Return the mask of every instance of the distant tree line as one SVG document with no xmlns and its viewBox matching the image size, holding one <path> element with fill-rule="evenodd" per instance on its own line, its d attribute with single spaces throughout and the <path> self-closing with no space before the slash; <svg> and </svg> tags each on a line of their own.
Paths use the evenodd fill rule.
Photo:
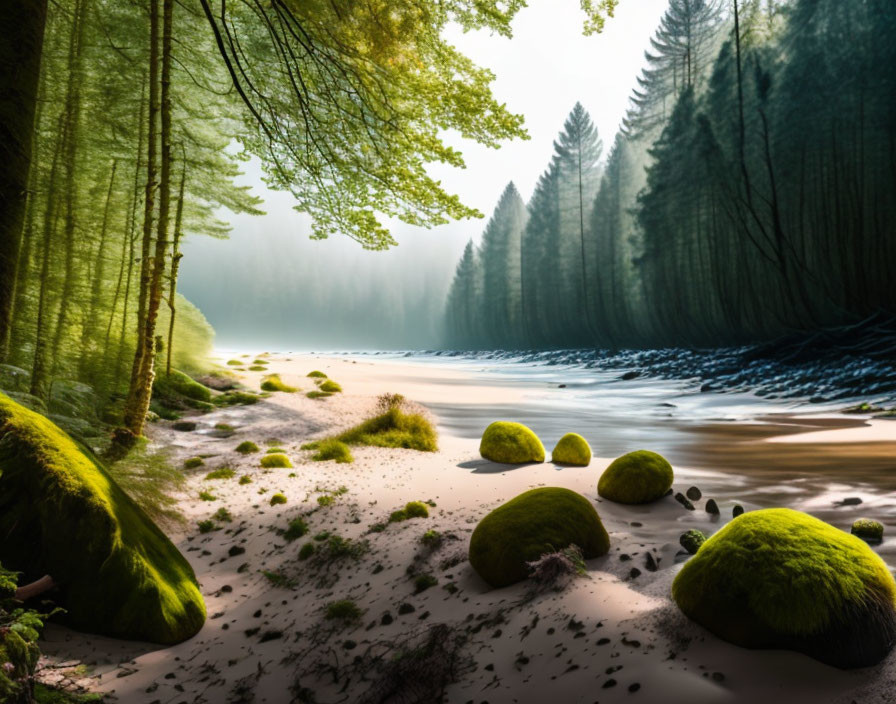
<svg viewBox="0 0 896 704">
<path fill-rule="evenodd" d="M 512 183 L 503 194 L 477 248 L 470 242 L 459 262 L 446 305 L 445 345 L 468 348 L 711 346 L 770 339 L 783 334 L 854 322 L 881 311 L 896 314 L 896 292 L 890 280 L 896 261 L 896 8 L 890 0 L 790 0 L 672 0 L 653 38 L 628 113 L 604 163 L 599 161 L 601 144 L 585 111 L 577 104 L 555 144 L 555 153 L 526 207 Z"/>
</svg>

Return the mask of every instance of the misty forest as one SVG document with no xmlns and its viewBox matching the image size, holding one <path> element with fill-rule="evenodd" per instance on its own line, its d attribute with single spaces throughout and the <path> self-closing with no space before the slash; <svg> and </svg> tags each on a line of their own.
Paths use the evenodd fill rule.
<svg viewBox="0 0 896 704">
<path fill-rule="evenodd" d="M 896 423 L 896 2 L 887 0 L 4 0 L 0 4 L 0 674 L 0 704 L 229 703 L 641 702 L 651 704 L 892 702 L 896 684 Z"/>
</svg>

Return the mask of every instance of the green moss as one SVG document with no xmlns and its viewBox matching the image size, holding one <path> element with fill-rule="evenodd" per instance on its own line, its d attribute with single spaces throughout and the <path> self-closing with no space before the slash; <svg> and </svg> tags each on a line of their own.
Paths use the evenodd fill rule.
<svg viewBox="0 0 896 704">
<path fill-rule="evenodd" d="M 671 487 L 674 477 L 673 469 L 669 463 L 657 453 L 642 450 L 629 453 L 615 460 L 601 475 L 598 485 L 598 494 L 605 499 L 624 504 L 641 504 L 651 502 L 663 497 Z"/>
<path fill-rule="evenodd" d="M 214 405 L 223 407 L 239 405 L 252 405 L 257 403 L 261 399 L 258 395 L 247 392 L 235 390 L 231 390 L 223 393 L 213 399 Z"/>
<path fill-rule="evenodd" d="M 226 522 L 231 522 L 233 519 L 232 515 L 226 507 L 220 507 L 213 516 L 213 518 L 219 521 Z"/>
<path fill-rule="evenodd" d="M 205 479 L 208 480 L 229 479 L 235 477 L 235 471 L 229 467 L 221 467 L 206 474 Z"/>
<path fill-rule="evenodd" d="M 423 545 L 433 550 L 439 547 L 443 542 L 443 535 L 438 531 L 430 529 L 421 536 L 420 541 Z"/>
<path fill-rule="evenodd" d="M 209 519 L 207 520 L 203 520 L 198 522 L 199 532 L 203 534 L 211 532 L 220 528 L 213 520 Z"/>
<path fill-rule="evenodd" d="M 334 394 L 317 390 L 316 390 L 306 393 L 306 397 L 313 399 L 327 398 Z"/>
<path fill-rule="evenodd" d="M 199 491 L 199 499 L 205 501 L 213 501 L 217 500 L 217 497 L 207 490 Z"/>
<path fill-rule="evenodd" d="M 315 551 L 315 547 L 314 543 L 310 542 L 306 542 L 300 549 L 298 555 L 299 560 L 303 561 L 308 559 L 313 555 Z"/>
<path fill-rule="evenodd" d="M 238 445 L 235 449 L 235 451 L 241 454 L 249 454 L 254 453 L 259 451 L 259 447 L 253 442 L 249 441 L 244 441 Z"/>
<path fill-rule="evenodd" d="M 272 454 L 285 453 L 285 449 L 281 447 L 271 447 L 266 450 L 266 454 Z"/>
<path fill-rule="evenodd" d="M 290 460 L 285 454 L 277 453 L 273 454 L 268 454 L 262 457 L 260 461 L 261 467 L 266 468 L 292 468 L 293 466 Z"/>
<path fill-rule="evenodd" d="M 690 554 L 693 555 L 697 553 L 701 546 L 705 543 L 706 539 L 705 535 L 700 531 L 695 529 L 691 529 L 681 534 L 679 541 L 680 545 Z"/>
<path fill-rule="evenodd" d="M 592 456 L 592 452 L 588 443 L 581 435 L 574 433 L 567 433 L 557 443 L 552 452 L 552 462 L 562 464 L 576 466 L 589 466 Z"/>
<path fill-rule="evenodd" d="M 342 392 L 342 387 L 337 383 L 331 380 L 327 380 L 319 384 L 319 390 L 326 393 L 338 393 Z"/>
<path fill-rule="evenodd" d="M 61 689 L 54 689 L 40 683 L 35 683 L 34 690 L 34 700 L 35 704 L 102 704 L 102 696 L 98 694 L 81 694 L 69 692 Z"/>
<path fill-rule="evenodd" d="M 0 560 L 30 576 L 49 574 L 62 586 L 61 601 L 67 622 L 75 628 L 122 638 L 174 644 L 196 634 L 205 621 L 205 607 L 193 570 L 178 550 L 138 506 L 120 489 L 100 462 L 46 419 L 0 395 L 0 535 Z"/>
<path fill-rule="evenodd" d="M 308 526 L 305 520 L 301 517 L 298 517 L 291 520 L 288 525 L 287 529 L 283 532 L 283 536 L 286 540 L 291 542 L 307 534 L 308 530 Z"/>
<path fill-rule="evenodd" d="M 200 457 L 193 457 L 184 461 L 184 469 L 190 469 L 197 468 L 204 465 L 204 460 Z"/>
<path fill-rule="evenodd" d="M 415 593 L 418 594 L 438 584 L 438 579 L 430 574 L 419 574 L 414 579 Z"/>
<path fill-rule="evenodd" d="M 230 359 L 232 360 L 228 360 L 226 364 L 230 366 L 240 366 L 244 363 L 240 360 L 236 359 Z"/>
<path fill-rule="evenodd" d="M 408 503 L 407 503 L 404 510 L 407 518 L 425 518 L 429 516 L 428 506 L 424 503 L 419 501 L 413 501 Z"/>
<path fill-rule="evenodd" d="M 245 485 L 253 482 L 249 475 L 244 475 L 240 477 L 239 481 L 239 485 Z"/>
<path fill-rule="evenodd" d="M 212 393 L 210 389 L 196 381 L 186 374 L 173 369 L 170 375 L 160 372 L 155 378 L 153 384 L 153 397 L 163 399 L 179 396 L 209 404 L 212 400 Z"/>
<path fill-rule="evenodd" d="M 527 562 L 535 561 L 544 554 L 551 553 L 574 544 L 578 546 L 586 559 L 606 554 L 609 549 L 609 538 L 593 505 L 584 496 L 563 488 L 539 488 L 525 492 L 496 508 L 479 522 L 471 538 L 469 553 L 470 562 L 482 578 L 493 587 L 503 587 L 525 579 L 528 574 Z"/>
<path fill-rule="evenodd" d="M 264 365 L 254 364 L 253 365 L 249 367 L 249 371 L 258 372 L 262 372 L 267 371 L 268 367 Z"/>
<path fill-rule="evenodd" d="M 326 379 L 327 375 L 319 370 L 310 371 L 306 376 L 310 378 L 322 378 Z"/>
<path fill-rule="evenodd" d="M 498 421 L 489 425 L 483 434 L 480 444 L 480 453 L 482 457 L 494 462 L 512 464 L 533 463 L 543 462 L 545 458 L 545 451 L 541 442 L 534 432 L 522 424 L 514 422 Z"/>
<path fill-rule="evenodd" d="M 339 440 L 329 439 L 321 442 L 317 448 L 317 452 L 310 458 L 314 461 L 325 461 L 334 460 L 338 463 L 349 463 L 353 462 L 353 458 L 351 454 L 349 446 Z"/>
<path fill-rule="evenodd" d="M 287 497 L 283 494 L 278 492 L 272 495 L 269 502 L 271 506 L 287 503 Z"/>
<path fill-rule="evenodd" d="M 869 542 L 878 543 L 882 541 L 884 528 L 880 522 L 871 519 L 863 518 L 855 520 L 851 528 L 851 533 Z"/>
<path fill-rule="evenodd" d="M 723 639 L 745 647 L 794 649 L 841 668 L 873 665 L 884 657 L 896 639 L 896 584 L 885 563 L 863 541 L 806 514 L 788 509 L 768 509 L 747 513 L 730 522 L 704 543 L 695 556 L 686 563 L 673 582 L 672 596 L 684 613 Z"/>
<path fill-rule="evenodd" d="M 274 392 L 281 392 L 290 393 L 295 392 L 299 389 L 288 385 L 283 382 L 278 374 L 270 374 L 261 382 L 261 389 L 265 391 Z"/>
<path fill-rule="evenodd" d="M 431 423 L 421 414 L 407 414 L 395 407 L 386 412 L 365 421 L 359 425 L 339 435 L 335 439 L 350 445 L 363 445 L 383 447 L 411 449 L 422 451 L 433 452 L 437 451 L 437 433 Z"/>
<path fill-rule="evenodd" d="M 330 620 L 356 621 L 361 618 L 363 612 L 352 600 L 340 600 L 326 604 L 325 611 L 325 619 Z"/>
</svg>

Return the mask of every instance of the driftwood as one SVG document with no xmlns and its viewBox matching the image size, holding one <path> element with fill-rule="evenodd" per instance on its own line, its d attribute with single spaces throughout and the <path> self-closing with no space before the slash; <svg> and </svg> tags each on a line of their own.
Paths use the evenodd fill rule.
<svg viewBox="0 0 896 704">
<path fill-rule="evenodd" d="M 40 595 L 54 587 L 55 583 L 49 575 L 48 574 L 35 581 L 17 588 L 14 598 L 20 601 L 25 601 Z"/>
</svg>

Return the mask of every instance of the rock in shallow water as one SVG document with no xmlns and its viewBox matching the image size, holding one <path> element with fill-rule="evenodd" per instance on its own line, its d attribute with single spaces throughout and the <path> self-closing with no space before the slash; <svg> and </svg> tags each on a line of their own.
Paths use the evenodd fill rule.
<svg viewBox="0 0 896 704">
<path fill-rule="evenodd" d="M 705 506 L 706 512 L 712 515 L 719 515 L 720 511 L 716 501 L 711 498 L 707 502 Z"/>
<path fill-rule="evenodd" d="M 629 504 L 641 504 L 651 502 L 663 497 L 670 489 L 675 475 L 671 466 L 660 454 L 644 450 L 629 453 L 616 459 L 602 474 L 598 483 L 598 493 L 601 497 L 618 503 Z"/>
<path fill-rule="evenodd" d="M 675 500 L 679 502 L 686 509 L 691 511 L 695 510 L 695 508 L 691 501 L 685 496 L 679 492 L 675 494 Z"/>
<path fill-rule="evenodd" d="M 687 498 L 693 501 L 699 501 L 702 497 L 702 493 L 699 488 L 695 486 L 692 486 L 687 489 L 686 494 Z"/>
<path fill-rule="evenodd" d="M 706 540 L 705 535 L 700 531 L 692 528 L 681 535 L 679 541 L 681 545 L 688 553 L 692 555 L 696 554 L 700 547 Z"/>
<path fill-rule="evenodd" d="M 861 518 L 854 522 L 851 529 L 851 533 L 871 543 L 879 543 L 882 542 L 884 526 L 879 522 L 871 519 Z"/>
</svg>

